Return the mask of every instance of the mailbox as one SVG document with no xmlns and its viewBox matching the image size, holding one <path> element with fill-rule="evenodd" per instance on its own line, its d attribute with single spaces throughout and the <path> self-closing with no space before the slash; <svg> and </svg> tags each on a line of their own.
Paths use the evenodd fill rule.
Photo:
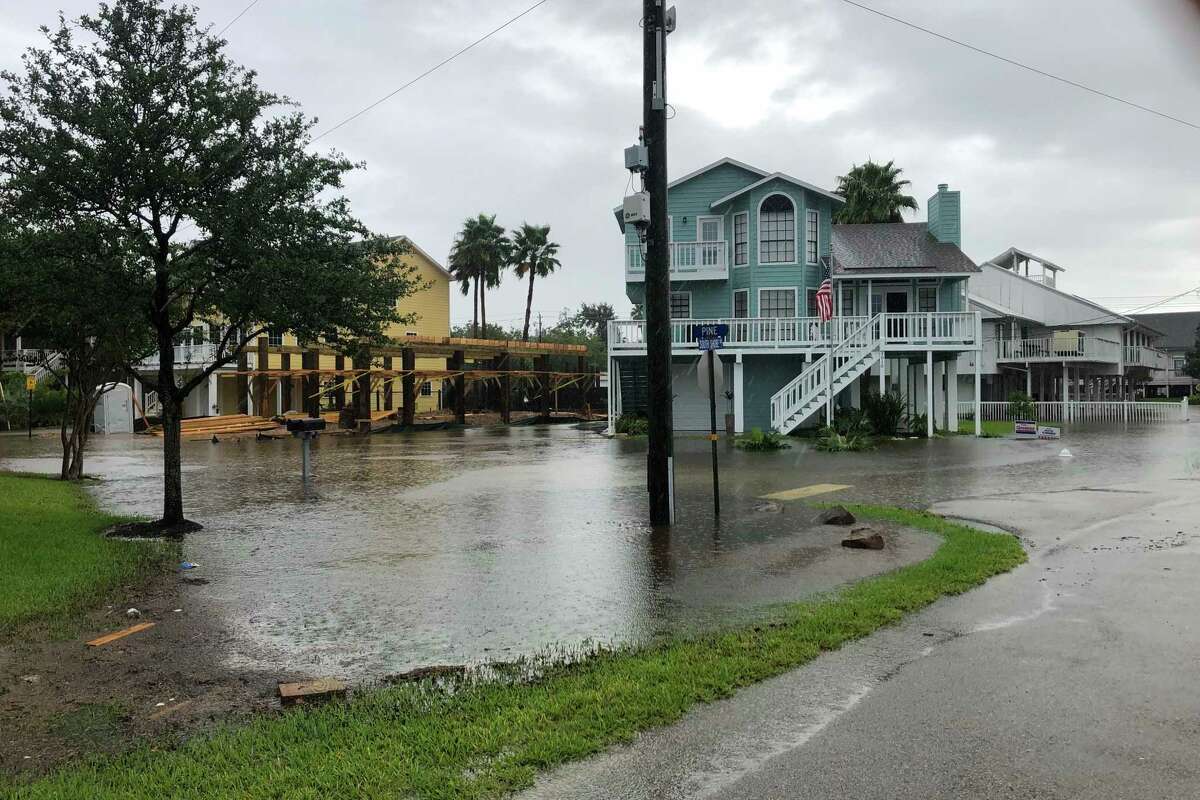
<svg viewBox="0 0 1200 800">
<path fill-rule="evenodd" d="M 326 421 L 322 418 L 291 418 L 286 421 L 286 430 L 296 436 L 297 435 L 324 430 L 326 427 Z"/>
</svg>

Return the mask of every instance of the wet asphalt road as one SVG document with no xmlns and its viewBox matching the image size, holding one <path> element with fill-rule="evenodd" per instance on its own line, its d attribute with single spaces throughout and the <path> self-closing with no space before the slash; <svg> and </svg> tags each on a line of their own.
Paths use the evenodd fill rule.
<svg viewBox="0 0 1200 800">
<path fill-rule="evenodd" d="M 1024 492 L 937 503 L 939 513 L 986 521 L 1021 532 L 1031 562 L 965 595 L 942 601 L 903 623 L 716 704 L 700 708 L 677 725 L 644 735 L 632 745 L 548 775 L 526 798 L 887 798 L 1056 798 L 1200 798 L 1200 483 L 1194 476 L 1064 491 Z"/>
</svg>

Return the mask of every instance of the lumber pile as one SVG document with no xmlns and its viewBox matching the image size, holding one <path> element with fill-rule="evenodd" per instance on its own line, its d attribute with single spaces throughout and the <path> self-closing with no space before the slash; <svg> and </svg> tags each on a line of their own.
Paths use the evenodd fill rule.
<svg viewBox="0 0 1200 800">
<path fill-rule="evenodd" d="M 279 427 L 277 423 L 264 417 L 241 414 L 234 414 L 183 420 L 181 424 L 181 432 L 184 439 L 209 437 L 272 431 Z M 146 430 L 153 435 L 162 436 L 163 432 L 160 424 Z"/>
</svg>

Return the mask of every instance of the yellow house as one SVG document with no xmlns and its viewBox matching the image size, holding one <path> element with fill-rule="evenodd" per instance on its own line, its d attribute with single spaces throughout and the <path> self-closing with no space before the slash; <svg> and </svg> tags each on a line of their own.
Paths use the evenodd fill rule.
<svg viewBox="0 0 1200 800">
<path fill-rule="evenodd" d="M 427 286 L 399 301 L 398 308 L 402 314 L 412 314 L 416 317 L 411 323 L 391 326 L 387 333 L 392 339 L 401 340 L 406 336 L 448 337 L 450 333 L 450 273 L 430 255 L 406 237 L 401 237 L 410 250 L 399 260 L 414 269 L 417 282 Z M 209 386 L 196 389 L 194 408 L 185 409 L 185 416 L 203 416 L 238 413 L 250 403 L 247 379 L 238 380 L 232 366 L 212 376 Z M 285 379 L 273 382 L 267 402 L 272 412 L 298 411 L 305 408 L 302 381 Z M 401 381 L 397 379 L 384 386 L 380 381 L 372 388 L 371 410 L 397 410 L 403 405 Z M 428 381 L 417 387 L 417 413 L 435 411 L 442 407 L 442 385 Z M 276 353 L 268 356 L 268 369 L 300 368 L 300 355 L 286 357 Z M 350 369 L 350 359 L 324 354 L 319 357 L 319 368 L 323 370 Z M 342 391 L 330 392 L 322 397 L 322 408 L 336 408 L 340 402 L 348 403 L 352 390 L 348 388 Z M 417 370 L 446 370 L 445 357 L 421 357 L 415 363 Z M 295 337 L 287 333 L 267 335 L 270 345 L 297 345 Z M 321 379 L 328 385 L 338 385 L 343 379 L 331 377 Z M 248 351 L 251 362 L 255 359 L 252 345 Z M 374 367 L 382 366 L 377 358 Z"/>
</svg>

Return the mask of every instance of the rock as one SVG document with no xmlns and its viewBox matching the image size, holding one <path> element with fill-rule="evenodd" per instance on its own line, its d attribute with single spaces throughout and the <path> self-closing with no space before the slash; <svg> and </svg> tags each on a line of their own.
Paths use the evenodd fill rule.
<svg viewBox="0 0 1200 800">
<path fill-rule="evenodd" d="M 20 676 L 20 681 L 30 684 L 37 684 L 40 680 L 40 676 L 31 674 L 27 675 Z"/>
<path fill-rule="evenodd" d="M 823 510 L 818 519 L 819 523 L 830 525 L 852 525 L 857 521 L 853 514 L 843 507 L 839 505 Z"/>
<path fill-rule="evenodd" d="M 879 533 L 874 533 L 868 536 L 863 536 L 844 539 L 840 542 L 843 547 L 854 549 L 862 549 L 883 550 L 885 545 L 883 537 Z"/>
<path fill-rule="evenodd" d="M 142 614 L 137 608 L 130 607 L 126 612 L 126 616 L 131 619 L 141 618 Z"/>
</svg>

